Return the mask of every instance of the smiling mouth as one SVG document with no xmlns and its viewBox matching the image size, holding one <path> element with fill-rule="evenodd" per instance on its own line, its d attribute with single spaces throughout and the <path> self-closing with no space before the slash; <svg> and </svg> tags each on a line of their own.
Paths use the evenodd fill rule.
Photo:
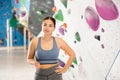
<svg viewBox="0 0 120 80">
<path fill-rule="evenodd" d="M 44 32 L 50 32 L 48 30 L 44 30 Z"/>
</svg>

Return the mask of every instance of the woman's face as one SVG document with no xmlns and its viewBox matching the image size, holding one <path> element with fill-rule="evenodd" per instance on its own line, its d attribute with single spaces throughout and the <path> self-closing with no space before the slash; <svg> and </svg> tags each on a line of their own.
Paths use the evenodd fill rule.
<svg viewBox="0 0 120 80">
<path fill-rule="evenodd" d="M 46 35 L 51 34 L 52 34 L 52 33 L 54 30 L 54 24 L 51 20 L 47 19 L 49 20 L 44 20 L 42 24 L 42 32 L 43 30 L 44 34 L 48 34 Z"/>
</svg>

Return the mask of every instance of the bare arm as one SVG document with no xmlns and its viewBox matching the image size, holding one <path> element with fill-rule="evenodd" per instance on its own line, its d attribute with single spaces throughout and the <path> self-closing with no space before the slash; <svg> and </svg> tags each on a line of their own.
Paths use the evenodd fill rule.
<svg viewBox="0 0 120 80">
<path fill-rule="evenodd" d="M 60 39 L 60 48 L 66 52 L 67 55 L 68 53 L 69 57 L 69 58 L 66 64 L 63 69 L 63 70 L 58 71 L 59 74 L 59 72 L 62 73 L 66 72 L 68 68 L 69 68 L 73 61 L 75 57 L 75 53 L 74 52 L 70 47 L 64 40 Z"/>
<path fill-rule="evenodd" d="M 34 57 L 35 53 L 35 39 L 32 39 L 29 45 L 28 49 L 27 62 L 33 64 L 35 63 Z"/>
</svg>

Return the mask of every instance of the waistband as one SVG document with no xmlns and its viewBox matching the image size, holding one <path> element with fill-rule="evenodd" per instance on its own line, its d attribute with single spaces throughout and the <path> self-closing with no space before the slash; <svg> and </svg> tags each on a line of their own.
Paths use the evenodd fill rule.
<svg viewBox="0 0 120 80">
<path fill-rule="evenodd" d="M 57 73 L 55 71 L 57 66 L 58 68 L 58 65 L 57 65 L 54 66 L 46 69 L 37 69 L 36 72 L 37 75 L 46 76 L 52 75 L 52 74 Z"/>
</svg>

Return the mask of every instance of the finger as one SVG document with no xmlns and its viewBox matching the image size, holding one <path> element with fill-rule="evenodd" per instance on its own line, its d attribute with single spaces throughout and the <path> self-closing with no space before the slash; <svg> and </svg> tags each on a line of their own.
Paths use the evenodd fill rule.
<svg viewBox="0 0 120 80">
<path fill-rule="evenodd" d="M 57 69 L 61 68 L 59 67 L 59 66 L 55 68 Z"/>
<path fill-rule="evenodd" d="M 63 68 L 57 67 L 56 70 L 61 70 Z"/>
<path fill-rule="evenodd" d="M 63 70 L 61 69 L 56 69 L 55 72 L 57 73 L 59 73 Z"/>
<path fill-rule="evenodd" d="M 56 69 L 55 72 L 60 72 L 60 69 Z"/>
<path fill-rule="evenodd" d="M 64 73 L 68 70 L 64 69 L 63 69 L 59 72 Z"/>
<path fill-rule="evenodd" d="M 57 69 L 54 71 L 58 73 L 60 71 Z"/>
<path fill-rule="evenodd" d="M 62 68 L 58 70 L 57 73 L 62 74 L 60 73 L 65 73 L 66 71 L 67 70 Z"/>
</svg>

